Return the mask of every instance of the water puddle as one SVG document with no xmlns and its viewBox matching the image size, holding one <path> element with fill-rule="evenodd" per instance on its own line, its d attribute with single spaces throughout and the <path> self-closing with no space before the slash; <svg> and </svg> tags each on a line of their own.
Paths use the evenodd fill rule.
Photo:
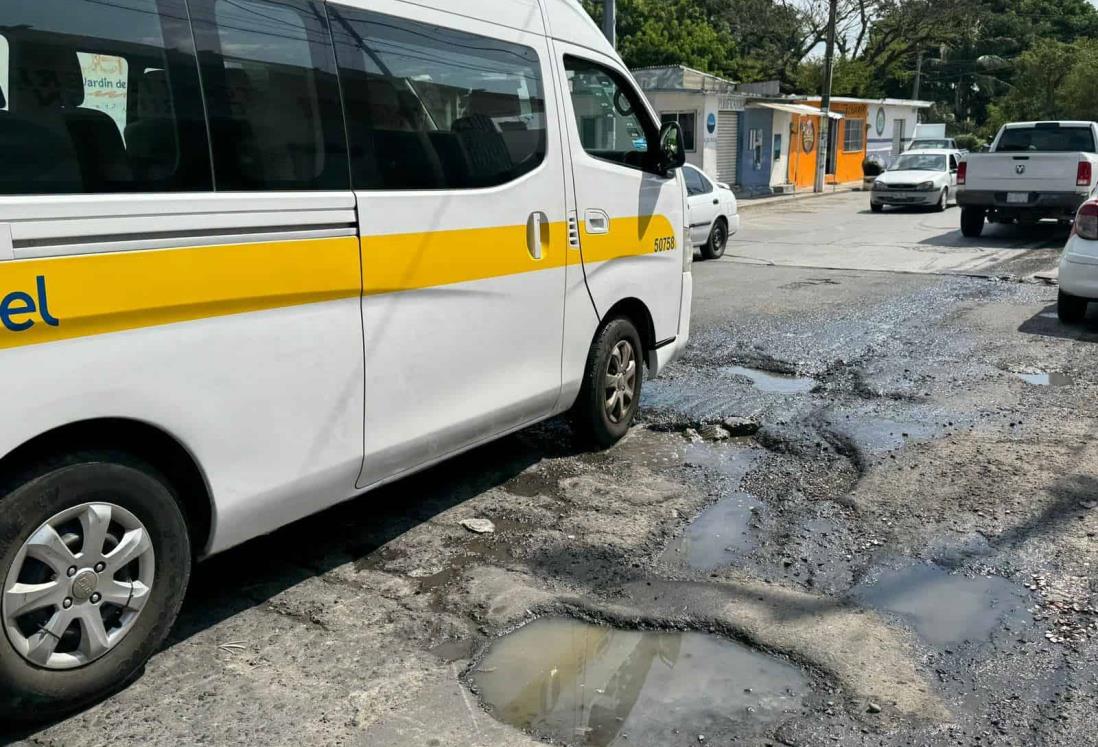
<svg viewBox="0 0 1098 747">
<path fill-rule="evenodd" d="M 737 558 L 754 547 L 757 541 L 753 531 L 763 510 L 763 504 L 749 494 L 740 492 L 721 500 L 701 513 L 687 528 L 683 536 L 672 543 L 663 553 L 663 560 L 684 559 L 691 569 L 709 571 L 728 566 Z"/>
<path fill-rule="evenodd" d="M 894 614 L 902 619 L 930 644 L 941 646 L 971 642 L 985 642 L 999 629 L 1017 629 L 1031 624 L 1032 618 L 1026 610 L 1027 597 L 1020 588 L 1003 578 L 991 576 L 968 577 L 952 573 L 940 566 L 920 563 L 901 568 L 879 571 L 854 589 L 852 596 L 863 605 Z"/>
<path fill-rule="evenodd" d="M 839 424 L 837 430 L 850 438 L 864 453 L 877 454 L 897 450 L 914 440 L 923 440 L 933 437 L 938 430 L 933 424 L 910 421 L 899 421 L 877 418 L 858 418 L 853 420 Z"/>
<path fill-rule="evenodd" d="M 801 377 L 791 374 L 778 373 L 740 366 L 730 366 L 721 368 L 723 374 L 747 378 L 757 390 L 768 392 L 790 394 L 800 394 L 810 392 L 817 384 L 817 380 L 807 377 Z"/>
<path fill-rule="evenodd" d="M 762 449 L 745 447 L 739 443 L 740 439 L 733 439 L 729 442 L 715 444 L 705 443 L 690 443 L 684 448 L 683 463 L 689 466 L 699 467 L 716 473 L 730 481 L 734 481 L 738 485 L 764 453 Z M 750 443 L 750 438 L 744 440 Z"/>
<path fill-rule="evenodd" d="M 1068 386 L 1073 383 L 1071 378 L 1065 374 L 1059 373 L 1038 372 L 1026 373 L 1016 372 L 1015 376 L 1032 385 L 1039 386 L 1050 386 L 1055 387 L 1064 386 Z"/>
<path fill-rule="evenodd" d="M 629 631 L 558 618 L 538 620 L 497 641 L 470 679 L 492 715 L 499 720 L 536 735 L 569 745 L 604 747 L 611 745 L 654 746 L 694 743 L 698 735 L 749 731 L 770 725 L 799 710 L 810 687 L 799 669 L 737 643 L 698 633 Z"/>
</svg>

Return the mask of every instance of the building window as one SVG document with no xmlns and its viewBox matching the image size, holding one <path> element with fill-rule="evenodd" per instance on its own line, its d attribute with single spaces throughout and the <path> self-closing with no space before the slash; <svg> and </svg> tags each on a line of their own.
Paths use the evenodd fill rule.
<svg viewBox="0 0 1098 747">
<path fill-rule="evenodd" d="M 696 127 L 697 119 L 696 112 L 691 111 L 689 112 L 667 112 L 662 114 L 661 118 L 663 123 L 672 122 L 678 122 L 684 133 L 684 144 L 686 152 L 696 152 Z"/>
<path fill-rule="evenodd" d="M 753 169 L 757 171 L 762 170 L 763 160 L 763 130 L 760 128 L 753 128 L 748 130 L 748 145 L 752 160 Z"/>
<path fill-rule="evenodd" d="M 863 150 L 865 146 L 866 120 L 859 118 L 847 118 L 844 124 L 844 137 L 843 148 L 844 152 L 859 152 Z"/>
</svg>

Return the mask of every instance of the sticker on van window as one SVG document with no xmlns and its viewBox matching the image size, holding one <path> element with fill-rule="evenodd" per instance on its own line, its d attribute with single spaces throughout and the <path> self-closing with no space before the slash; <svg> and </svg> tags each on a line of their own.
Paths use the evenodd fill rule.
<svg viewBox="0 0 1098 747">
<path fill-rule="evenodd" d="M 632 143 L 635 150 L 646 152 L 647 150 L 647 142 L 646 138 L 635 138 Z"/>
</svg>

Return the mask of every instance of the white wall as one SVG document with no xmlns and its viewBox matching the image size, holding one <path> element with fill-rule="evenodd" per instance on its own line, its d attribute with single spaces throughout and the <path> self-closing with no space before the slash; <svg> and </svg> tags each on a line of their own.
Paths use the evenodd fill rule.
<svg viewBox="0 0 1098 747">
<path fill-rule="evenodd" d="M 914 138 L 915 128 L 918 122 L 918 115 L 921 110 L 914 107 L 878 104 L 870 104 L 868 115 L 869 130 L 867 144 L 867 156 L 877 155 L 888 165 L 894 156 L 893 145 L 895 134 L 895 121 L 900 120 L 904 121 L 903 134 L 903 145 L 905 149 Z M 882 109 L 884 113 L 884 126 L 883 131 L 878 129 L 878 113 Z"/>
<path fill-rule="evenodd" d="M 687 162 L 704 170 L 705 155 L 704 139 L 705 135 L 706 97 L 703 93 L 672 91 L 658 91 L 654 92 L 644 92 L 659 115 L 674 112 L 695 112 L 695 150 L 687 153 Z"/>
<path fill-rule="evenodd" d="M 793 115 L 789 112 L 773 111 L 773 129 L 772 134 L 780 134 L 782 139 L 782 146 L 781 157 L 772 164 L 771 186 L 777 186 L 789 183 L 789 153 L 791 145 L 791 139 L 790 128 Z M 773 149 L 773 138 L 769 146 Z"/>
</svg>

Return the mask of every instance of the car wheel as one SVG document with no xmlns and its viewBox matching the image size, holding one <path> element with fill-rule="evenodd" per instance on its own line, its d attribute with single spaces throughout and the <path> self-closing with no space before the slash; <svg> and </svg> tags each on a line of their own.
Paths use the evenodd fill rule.
<svg viewBox="0 0 1098 747">
<path fill-rule="evenodd" d="M 873 213 L 881 213 L 883 210 L 883 205 L 879 203 L 875 203 L 871 202 L 870 208 Z"/>
<path fill-rule="evenodd" d="M 600 448 L 608 448 L 620 440 L 628 431 L 638 410 L 643 380 L 643 352 L 638 331 L 627 318 L 619 317 L 608 322 L 596 337 L 589 354 L 580 394 L 572 413 L 577 434 L 582 441 Z"/>
<path fill-rule="evenodd" d="M 947 209 L 948 205 L 948 188 L 943 188 L 938 202 L 935 207 L 936 212 L 943 212 Z"/>
<path fill-rule="evenodd" d="M 1081 322 L 1085 317 L 1090 302 L 1086 299 L 1071 295 L 1060 290 L 1058 294 L 1057 309 L 1057 314 L 1060 321 L 1066 324 L 1075 324 Z"/>
<path fill-rule="evenodd" d="M 708 241 L 702 248 L 702 254 L 705 259 L 710 260 L 719 258 L 724 255 L 728 240 L 728 231 L 727 224 L 723 218 L 718 218 L 714 223 Z"/>
<path fill-rule="evenodd" d="M 960 218 L 962 234 L 966 237 L 975 238 L 981 236 L 984 228 L 986 214 L 983 209 L 966 207 L 962 209 Z"/>
<path fill-rule="evenodd" d="M 50 719 L 86 706 L 129 682 L 161 644 L 178 614 L 191 572 L 191 554 L 187 526 L 171 486 L 155 469 L 122 453 L 85 451 L 37 466 L 14 481 L 12 489 L 0 488 L 0 592 L 0 614 L 5 635 L 0 636 L 0 722 Z"/>
</svg>

